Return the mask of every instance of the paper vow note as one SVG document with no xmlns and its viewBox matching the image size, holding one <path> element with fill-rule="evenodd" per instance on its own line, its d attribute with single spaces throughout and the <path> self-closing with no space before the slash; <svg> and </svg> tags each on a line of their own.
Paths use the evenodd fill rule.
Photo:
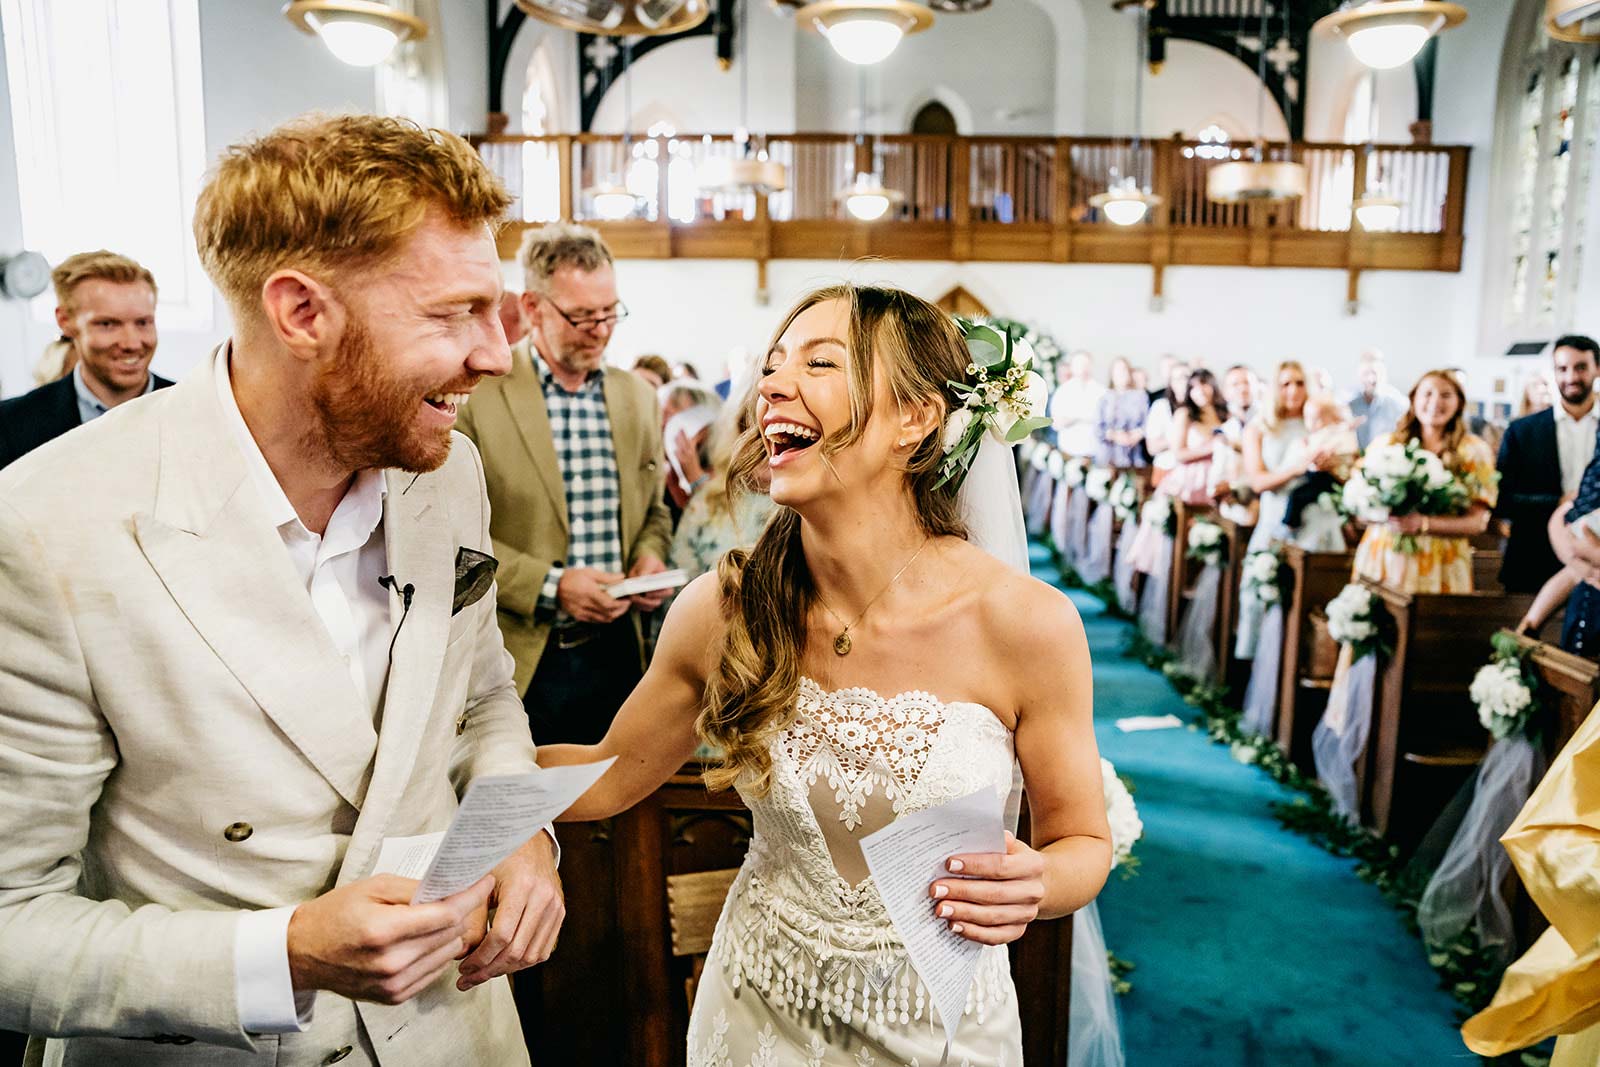
<svg viewBox="0 0 1600 1067">
<path fill-rule="evenodd" d="M 618 599 L 639 594 L 680 587 L 688 582 L 688 573 L 680 568 L 626 579 L 621 582 L 606 587 L 607 594 Z"/>
<path fill-rule="evenodd" d="M 989 788 L 898 819 L 860 841 L 864 856 L 892 922 L 905 945 L 911 965 L 927 987 L 943 1021 L 946 1034 L 946 1055 L 963 1016 L 968 994 L 983 946 L 949 931 L 948 920 L 937 917 L 929 888 L 934 879 L 952 877 L 944 865 L 952 854 L 1004 852 L 1003 798 Z"/>
<path fill-rule="evenodd" d="M 372 874 L 390 874 L 421 880 L 445 836 L 445 830 L 432 833 L 402 837 L 386 837 L 382 844 Z"/>
<path fill-rule="evenodd" d="M 1178 728 L 1184 726 L 1183 721 L 1176 716 L 1169 713 L 1161 716 L 1139 716 L 1120 718 L 1115 721 L 1116 727 L 1123 732 L 1134 732 Z"/>
<path fill-rule="evenodd" d="M 530 774 L 487 777 L 474 780 L 469 786 L 413 897 L 412 904 L 438 900 L 470 887 L 579 798 L 615 761 L 615 757 L 597 763 L 546 768 Z M 416 842 L 418 838 L 396 840 Z M 390 851 L 386 840 L 383 852 Z"/>
</svg>

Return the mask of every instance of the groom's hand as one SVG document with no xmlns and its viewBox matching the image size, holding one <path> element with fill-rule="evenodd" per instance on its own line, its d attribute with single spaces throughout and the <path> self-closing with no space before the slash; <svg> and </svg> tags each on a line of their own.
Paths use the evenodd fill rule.
<svg viewBox="0 0 1600 1067">
<path fill-rule="evenodd" d="M 287 945 L 292 986 L 297 993 L 323 989 L 352 999 L 389 1004 L 402 1004 L 433 982 L 465 948 L 481 922 L 474 919 L 482 910 L 495 883 L 487 876 L 471 887 L 443 900 L 419 905 L 409 904 L 418 882 L 393 875 L 380 875 L 352 882 L 297 906 L 289 921 Z"/>
<path fill-rule="evenodd" d="M 945 920 L 952 932 L 973 941 L 988 945 L 1006 944 L 1021 937 L 1030 923 L 1037 918 L 1044 895 L 1044 856 L 1006 832 L 1006 853 L 973 854 L 951 857 L 947 864 L 948 869 L 965 877 L 942 878 L 929 885 L 936 915 Z"/>
<path fill-rule="evenodd" d="M 495 910 L 488 932 L 461 965 L 457 988 L 464 991 L 493 978 L 544 962 L 553 951 L 565 913 L 564 897 L 555 864 L 553 842 L 547 833 L 539 832 L 493 871 L 496 883 L 491 905 Z"/>
</svg>

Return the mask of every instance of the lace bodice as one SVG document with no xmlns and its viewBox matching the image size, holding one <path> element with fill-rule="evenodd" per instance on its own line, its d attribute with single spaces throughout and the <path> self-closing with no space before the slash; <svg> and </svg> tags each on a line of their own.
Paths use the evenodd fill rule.
<svg viewBox="0 0 1600 1067">
<path fill-rule="evenodd" d="M 1012 788 L 1014 759 L 1011 733 L 987 707 L 967 702 L 945 703 L 925 692 L 907 692 L 890 698 L 859 688 L 829 692 L 803 678 L 792 724 L 772 741 L 773 781 L 765 796 L 743 795 L 754 817 L 754 835 L 746 862 L 731 892 L 712 950 L 737 984 L 747 982 L 778 1004 L 792 1002 L 850 1022 L 854 1013 L 901 1025 L 927 1012 L 926 992 L 912 971 L 863 860 L 858 840 L 897 818 L 988 787 L 1004 797 Z M 1011 995 L 1005 949 L 986 950 L 967 1010 L 981 1014 L 992 1000 Z"/>
</svg>

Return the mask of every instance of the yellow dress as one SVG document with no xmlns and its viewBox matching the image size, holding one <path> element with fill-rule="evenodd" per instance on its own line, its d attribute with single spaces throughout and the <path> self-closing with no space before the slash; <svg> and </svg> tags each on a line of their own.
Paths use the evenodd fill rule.
<svg viewBox="0 0 1600 1067">
<path fill-rule="evenodd" d="M 1473 590 L 1472 549 L 1468 538 L 1460 536 L 1415 535 L 1416 551 L 1411 553 L 1400 552 L 1397 546 L 1401 535 L 1384 525 L 1372 525 L 1367 528 L 1355 553 L 1354 578 L 1366 578 L 1407 593 L 1467 593 Z M 1469 434 L 1463 439 L 1451 471 L 1459 477 L 1466 478 L 1476 487 L 1474 501 L 1492 509 L 1497 498 L 1494 454 L 1483 439 Z"/>
<path fill-rule="evenodd" d="M 1500 1055 L 1531 1045 L 1553 1034 L 1562 1034 L 1550 1067 L 1591 1067 L 1600 1062 L 1600 715 L 1592 714 L 1562 751 L 1530 799 L 1501 840 L 1530 895 L 1552 925 L 1527 953 L 1508 969 L 1491 1006 L 1466 1022 L 1461 1031 L 1468 1047 L 1484 1056 Z"/>
</svg>

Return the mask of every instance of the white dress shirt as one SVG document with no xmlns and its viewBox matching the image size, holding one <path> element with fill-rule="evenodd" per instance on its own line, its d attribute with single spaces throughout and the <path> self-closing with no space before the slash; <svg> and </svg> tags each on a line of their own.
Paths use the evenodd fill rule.
<svg viewBox="0 0 1600 1067">
<path fill-rule="evenodd" d="M 1057 445 L 1063 451 L 1074 456 L 1095 456 L 1099 449 L 1099 442 L 1094 433 L 1100 399 L 1107 389 L 1097 381 L 1070 379 L 1057 388 L 1051 402 L 1051 416 L 1057 432 Z"/>
<path fill-rule="evenodd" d="M 386 483 L 381 470 L 359 472 L 320 536 L 305 527 L 265 459 L 240 412 L 230 383 L 229 360 L 231 345 L 223 345 L 217 354 L 216 381 L 225 420 L 233 431 L 254 485 L 327 632 L 347 665 L 355 692 L 377 720 L 388 669 L 388 649 L 392 634 L 389 593 L 377 580 L 386 572 L 387 556 L 382 527 Z M 256 1034 L 303 1031 L 311 1018 L 315 992 L 295 996 L 289 971 L 287 932 L 294 906 L 242 913 L 235 931 L 236 1000 L 242 1029 Z"/>
<path fill-rule="evenodd" d="M 1593 457 L 1596 444 L 1596 435 L 1600 430 L 1600 403 L 1592 403 L 1585 415 L 1574 418 L 1560 401 L 1553 406 L 1562 489 L 1565 495 L 1577 492 L 1584 471 Z"/>
</svg>

